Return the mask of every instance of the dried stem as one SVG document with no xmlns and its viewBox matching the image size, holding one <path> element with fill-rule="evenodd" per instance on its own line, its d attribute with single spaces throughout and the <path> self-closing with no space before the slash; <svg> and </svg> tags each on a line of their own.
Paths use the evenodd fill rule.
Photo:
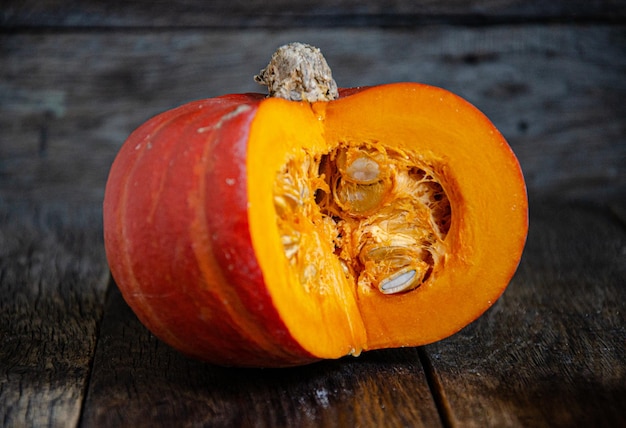
<svg viewBox="0 0 626 428">
<path fill-rule="evenodd" d="M 333 80 L 331 70 L 319 49 L 306 44 L 296 42 L 279 47 L 272 57 L 269 64 L 255 77 L 255 81 L 268 87 L 270 97 L 278 97 L 294 101 L 306 101 L 310 102 L 323 101 L 329 101 L 338 98 L 337 83 Z"/>
</svg>

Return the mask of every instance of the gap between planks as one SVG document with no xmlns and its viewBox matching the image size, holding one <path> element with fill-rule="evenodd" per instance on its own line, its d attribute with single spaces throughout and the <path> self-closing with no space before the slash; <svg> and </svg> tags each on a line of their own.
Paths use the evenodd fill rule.
<svg viewBox="0 0 626 428">
<path fill-rule="evenodd" d="M 84 422 L 85 411 L 87 407 L 87 399 L 91 386 L 94 370 L 94 366 L 96 362 L 96 353 L 100 344 L 101 336 L 101 327 L 107 311 L 107 303 L 109 300 L 111 294 L 116 286 L 116 285 L 109 269 L 105 279 L 107 284 L 103 299 L 103 309 L 99 319 L 96 324 L 95 330 L 95 341 L 92 352 L 89 359 L 88 368 L 82 392 L 80 408 L 78 420 L 76 426 L 79 427 L 85 426 Z"/>
<path fill-rule="evenodd" d="M 424 346 L 417 348 L 418 355 L 433 399 L 443 426 L 445 428 L 453 428 L 455 427 L 452 409 L 449 401 L 446 396 L 444 388 L 440 378 Z"/>
</svg>

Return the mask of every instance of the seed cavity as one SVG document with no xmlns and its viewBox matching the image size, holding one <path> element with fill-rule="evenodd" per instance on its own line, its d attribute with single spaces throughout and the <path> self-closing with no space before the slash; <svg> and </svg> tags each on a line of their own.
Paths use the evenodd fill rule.
<svg viewBox="0 0 626 428">
<path fill-rule="evenodd" d="M 408 292 L 416 289 L 436 275 L 438 266 L 445 262 L 445 240 L 451 225 L 451 207 L 444 188 L 445 178 L 436 162 L 427 164 L 417 153 L 393 149 L 378 142 L 342 143 L 328 153 L 312 154 L 305 151 L 290 158 L 285 167 L 277 176 L 274 187 L 274 202 L 284 253 L 298 271 L 300 280 L 306 289 L 312 289 L 317 282 L 333 281 L 332 273 L 346 277 L 357 286 L 391 295 Z"/>
</svg>

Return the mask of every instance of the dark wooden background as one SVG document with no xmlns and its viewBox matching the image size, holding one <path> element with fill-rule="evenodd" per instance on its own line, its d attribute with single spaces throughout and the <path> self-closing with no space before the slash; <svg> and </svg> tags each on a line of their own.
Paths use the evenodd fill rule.
<svg viewBox="0 0 626 428">
<path fill-rule="evenodd" d="M 0 423 L 6 427 L 213 426 L 297 427 L 301 426 L 418 427 L 555 427 L 626 427 L 626 102 L 626 0 L 543 0 L 313 1 L 102 1 L 6 0 L 0 3 Z M 458 334 L 434 344 L 418 348 L 369 352 L 361 356 L 282 370 L 225 369 L 186 359 L 153 337 L 135 318 L 110 280 L 102 243 L 101 204 L 108 168 L 125 137 L 148 117 L 189 100 L 258 89 L 252 79 L 278 45 L 292 41 L 308 42 L 322 48 L 341 87 L 401 81 L 418 81 L 444 87 L 461 95 L 485 112 L 509 140 L 525 172 L 531 206 L 529 239 L 520 267 L 504 296 L 484 316 Z"/>
</svg>

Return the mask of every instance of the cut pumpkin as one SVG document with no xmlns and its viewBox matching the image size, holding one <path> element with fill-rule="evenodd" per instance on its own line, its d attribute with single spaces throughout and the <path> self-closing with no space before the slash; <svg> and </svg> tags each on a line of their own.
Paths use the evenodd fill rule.
<svg viewBox="0 0 626 428">
<path fill-rule="evenodd" d="M 519 164 L 503 137 L 483 114 L 464 100 L 440 88 L 414 83 L 400 83 L 373 87 L 341 90 L 337 100 L 312 102 L 267 98 L 256 94 L 232 95 L 194 102 L 154 117 L 130 136 L 112 166 L 104 201 L 105 244 L 112 273 L 124 297 L 142 322 L 158 337 L 186 354 L 217 364 L 247 366 L 288 366 L 352 354 L 371 349 L 423 345 L 450 336 L 478 317 L 498 299 L 514 274 L 524 246 L 528 226 L 526 190 Z"/>
</svg>

